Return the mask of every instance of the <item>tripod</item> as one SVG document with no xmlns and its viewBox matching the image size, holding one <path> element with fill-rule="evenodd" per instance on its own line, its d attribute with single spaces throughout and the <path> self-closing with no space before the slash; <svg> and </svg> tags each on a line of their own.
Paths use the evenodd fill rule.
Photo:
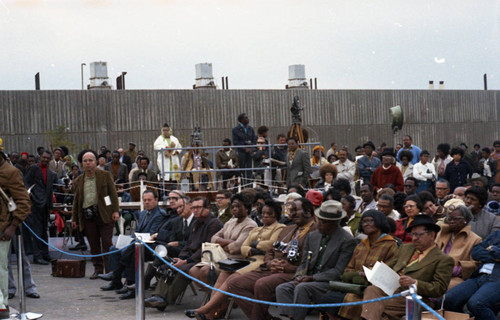
<svg viewBox="0 0 500 320">
<path fill-rule="evenodd" d="M 298 141 L 299 144 L 306 143 L 308 140 L 308 131 L 302 128 L 301 123 L 299 122 L 293 122 L 288 133 L 288 137 L 295 137 Z M 304 145 L 299 147 L 304 148 Z"/>
</svg>

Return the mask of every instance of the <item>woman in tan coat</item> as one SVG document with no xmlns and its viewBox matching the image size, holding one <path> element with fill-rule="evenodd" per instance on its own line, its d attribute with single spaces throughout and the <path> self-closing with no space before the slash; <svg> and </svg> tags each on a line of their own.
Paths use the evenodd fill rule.
<svg viewBox="0 0 500 320">
<path fill-rule="evenodd" d="M 251 230 L 248 236 L 241 247 L 241 256 L 256 259 L 247 266 L 232 273 L 226 271 L 222 271 L 214 287 L 221 289 L 219 290 L 227 291 L 227 281 L 232 277 L 240 275 L 251 271 L 257 269 L 260 265 L 264 263 L 264 257 L 267 251 L 272 250 L 273 245 L 281 231 L 286 226 L 278 222 L 281 216 L 281 204 L 270 200 L 266 201 L 262 210 L 262 218 L 263 226 Z M 189 318 L 206 319 L 212 319 L 217 318 L 222 311 L 227 308 L 228 300 L 228 296 L 213 290 L 211 298 L 207 304 L 195 310 L 186 310 L 185 313 Z"/>
<path fill-rule="evenodd" d="M 471 251 L 474 246 L 482 241 L 481 237 L 471 231 L 471 227 L 468 224 L 473 218 L 471 211 L 465 205 L 460 205 L 454 208 L 450 207 L 445 219 L 445 223 L 442 225 L 441 230 L 438 234 L 435 241 L 438 247 L 446 254 L 453 258 L 455 262 L 451 281 L 449 285 L 448 290 L 467 279 L 478 265 L 476 261 L 471 258 Z"/>
</svg>

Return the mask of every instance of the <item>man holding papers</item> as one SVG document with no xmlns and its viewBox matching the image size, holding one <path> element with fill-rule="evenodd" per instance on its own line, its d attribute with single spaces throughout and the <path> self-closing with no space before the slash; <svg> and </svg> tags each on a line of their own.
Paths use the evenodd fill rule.
<svg viewBox="0 0 500 320">
<path fill-rule="evenodd" d="M 135 246 L 131 246 L 124 250 L 121 250 L 117 253 L 119 261 L 118 265 L 111 274 L 101 275 L 99 277 L 104 280 L 112 280 L 107 286 L 100 287 L 104 291 L 118 290 L 117 293 L 122 294 L 119 299 L 130 299 L 135 296 L 133 291 L 128 291 L 126 287 L 122 290 L 123 285 L 122 280 L 122 275 L 125 270 L 127 270 L 127 285 L 131 285 L 135 283 Z M 140 235 L 143 241 L 149 240 L 151 234 L 156 233 L 159 226 L 166 216 L 165 211 L 158 206 L 158 196 L 156 192 L 152 190 L 146 190 L 143 194 L 143 204 L 145 210 L 140 212 L 139 215 L 138 225 L 135 231 L 135 235 L 139 238 Z M 110 265 L 112 259 L 110 257 Z"/>
<path fill-rule="evenodd" d="M 428 298 L 437 298 L 442 296 L 447 290 L 451 277 L 454 262 L 452 258 L 444 254 L 436 245 L 434 241 L 440 227 L 433 222 L 432 217 L 425 215 L 417 215 L 412 223 L 405 231 L 412 236 L 412 243 L 402 245 L 395 257 L 388 265 L 399 275 L 399 287 L 394 291 L 397 293 L 407 289 L 410 285 L 415 284 L 417 288 L 417 293 L 423 297 L 424 301 L 428 303 Z M 405 297 L 396 298 L 363 305 L 362 318 L 369 320 L 383 319 L 381 315 L 385 314 L 391 319 L 399 319 L 405 315 Z M 378 283 L 384 290 L 375 285 L 368 287 L 364 292 L 364 300 L 368 300 L 386 296 L 390 291 L 391 278 L 385 281 L 383 276 L 376 281 L 377 275 L 371 275 L 372 284 Z M 387 272 L 384 277 L 391 277 Z"/>
</svg>

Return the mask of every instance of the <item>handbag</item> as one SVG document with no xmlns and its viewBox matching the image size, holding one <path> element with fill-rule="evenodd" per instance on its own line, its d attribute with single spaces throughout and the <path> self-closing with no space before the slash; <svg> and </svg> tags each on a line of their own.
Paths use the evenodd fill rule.
<svg viewBox="0 0 500 320">
<path fill-rule="evenodd" d="M 230 272 L 234 272 L 240 269 L 249 265 L 250 261 L 246 259 L 228 258 L 230 259 L 224 259 L 219 261 L 218 263 L 221 270 L 229 271 Z"/>
<path fill-rule="evenodd" d="M 364 290 L 367 286 L 363 285 L 348 283 L 340 281 L 329 281 L 329 289 L 335 291 L 346 293 L 351 293 L 362 296 L 364 291 Z"/>
<path fill-rule="evenodd" d="M 202 244 L 202 253 L 201 262 L 208 263 L 216 263 L 220 261 L 221 260 L 227 259 L 227 255 L 226 253 L 220 245 L 221 244 L 206 242 Z M 210 254 L 206 254 L 206 251 L 210 252 Z"/>
</svg>

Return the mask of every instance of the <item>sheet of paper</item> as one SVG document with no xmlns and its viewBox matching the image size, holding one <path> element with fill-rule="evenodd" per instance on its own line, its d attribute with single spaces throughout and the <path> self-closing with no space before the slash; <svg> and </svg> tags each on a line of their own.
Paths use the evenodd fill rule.
<svg viewBox="0 0 500 320">
<path fill-rule="evenodd" d="M 388 295 L 391 296 L 400 287 L 399 282 L 400 276 L 383 262 L 376 262 L 372 270 L 367 269 L 369 268 L 364 267 L 365 274 L 369 282 L 378 287 Z"/>
<path fill-rule="evenodd" d="M 151 235 L 148 233 L 135 233 L 136 238 L 143 241 L 143 242 L 148 243 L 154 243 L 154 241 L 150 241 Z"/>
<path fill-rule="evenodd" d="M 132 241 L 132 237 L 128 235 L 119 234 L 115 247 L 118 249 L 120 249 L 128 245 Z"/>
</svg>

